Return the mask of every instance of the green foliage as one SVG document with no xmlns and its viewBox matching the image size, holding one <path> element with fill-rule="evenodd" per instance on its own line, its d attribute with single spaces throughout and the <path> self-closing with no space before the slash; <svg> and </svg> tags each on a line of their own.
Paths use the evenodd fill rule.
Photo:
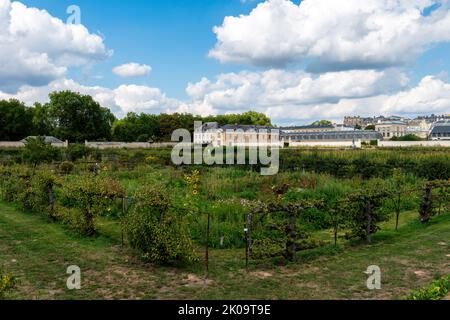
<svg viewBox="0 0 450 320">
<path fill-rule="evenodd" d="M 1 180 L 0 178 L 1 197 L 3 201 L 10 202 L 14 202 L 18 201 L 21 194 L 27 188 L 25 183 L 26 179 L 30 179 L 31 175 L 31 171 L 28 167 L 16 165 L 11 167 L 0 167 L 0 172 Z"/>
<path fill-rule="evenodd" d="M 18 141 L 28 136 L 33 134 L 33 125 L 32 121 L 33 117 L 32 109 L 26 107 L 23 103 L 13 99 L 8 101 L 4 100 L 0 100 L 0 141 Z"/>
<path fill-rule="evenodd" d="M 151 189 L 146 187 L 134 194 L 134 199 L 136 203 L 122 220 L 123 229 L 131 246 L 141 252 L 142 258 L 146 261 L 157 263 L 169 263 L 178 261 L 190 263 L 197 260 L 189 234 L 183 222 L 182 218 L 176 216 L 170 209 L 171 205 L 171 201 L 167 193 L 156 187 Z"/>
<path fill-rule="evenodd" d="M 310 234 L 304 230 L 299 223 L 299 218 L 307 209 L 318 208 L 322 206 L 322 201 L 312 200 L 305 200 L 293 202 L 287 202 L 283 200 L 283 195 L 279 195 L 277 200 L 264 203 L 260 202 L 252 207 L 249 214 L 249 220 L 252 222 L 247 226 L 251 231 L 251 237 L 256 240 L 250 245 L 253 259 L 254 258 L 282 256 L 290 261 L 295 261 L 297 251 L 314 248 L 319 244 L 315 241 L 310 239 Z"/>
<path fill-rule="evenodd" d="M 390 140 L 395 141 L 421 141 L 425 140 L 413 134 L 409 134 L 401 137 L 394 137 Z"/>
<path fill-rule="evenodd" d="M 65 184 L 60 192 L 62 197 L 61 201 L 62 205 L 71 208 L 77 208 L 83 212 L 83 220 L 77 228 L 84 234 L 89 235 L 94 235 L 96 231 L 95 224 L 95 218 L 109 209 L 115 199 L 124 197 L 125 195 L 123 188 L 119 182 L 113 179 L 90 175 L 84 175 Z"/>
<path fill-rule="evenodd" d="M 450 276 L 447 276 L 441 279 L 433 281 L 428 287 L 421 289 L 412 291 L 405 299 L 408 300 L 440 300 L 444 298 L 449 294 L 450 290 Z"/>
<path fill-rule="evenodd" d="M 146 142 L 171 141 L 172 132 L 177 129 L 186 129 L 193 133 L 194 129 L 194 121 L 211 122 L 217 122 L 221 125 L 230 124 L 255 125 L 271 125 L 270 119 L 266 115 L 256 112 L 251 111 L 241 114 L 212 116 L 204 117 L 194 116 L 191 114 L 166 114 L 154 115 L 130 113 L 124 118 L 115 122 L 112 129 L 113 140 L 129 142 Z"/>
<path fill-rule="evenodd" d="M 441 213 L 442 206 L 449 199 L 450 180 L 437 180 L 427 182 L 423 187 L 423 198 L 420 207 L 420 220 L 423 224 L 429 222 L 432 217 L 438 213 Z M 437 197 L 438 209 L 436 211 L 436 199 Z M 434 191 L 438 191 L 436 195 Z"/>
<path fill-rule="evenodd" d="M 37 137 L 35 138 L 29 138 L 26 143 L 22 151 L 22 157 L 25 162 L 36 166 L 41 163 L 50 162 L 57 160 L 60 156 L 60 153 L 58 149 L 54 147 L 50 144 L 45 142 L 45 137 Z"/>
<path fill-rule="evenodd" d="M 13 166 L 15 167 L 0 168 L 0 175 L 2 178 L 0 186 L 1 194 L 1 198 L 5 201 L 10 202 L 14 202 L 20 205 L 24 210 L 47 214 L 51 219 L 53 216 L 53 207 L 56 201 L 54 189 L 54 185 L 56 184 L 56 177 L 49 171 L 41 168 L 33 173 L 27 168 L 22 166 Z"/>
<path fill-rule="evenodd" d="M 73 171 L 74 167 L 74 166 L 73 162 L 67 161 L 63 161 L 59 166 L 59 168 L 60 172 L 66 175 L 69 174 Z"/>
<path fill-rule="evenodd" d="M 328 120 L 318 120 L 320 121 L 316 121 L 310 125 L 315 126 L 324 126 L 324 127 L 328 126 L 332 126 L 332 122 Z"/>
<path fill-rule="evenodd" d="M 70 144 L 66 151 L 66 156 L 67 160 L 74 162 L 80 159 L 82 159 L 90 155 L 95 151 L 84 144 L 80 143 L 78 144 Z"/>
<path fill-rule="evenodd" d="M 54 135 L 73 142 L 83 142 L 87 140 L 111 139 L 111 128 L 115 118 L 109 109 L 101 107 L 91 96 L 68 91 L 62 91 L 60 92 L 54 92 L 50 94 L 50 102 L 44 106 L 48 111 L 48 117 L 53 129 Z"/>
<path fill-rule="evenodd" d="M 379 230 L 380 230 L 379 223 L 389 219 L 389 214 L 381 210 L 384 202 L 390 194 L 384 182 L 380 180 L 373 180 L 366 183 L 359 189 L 344 197 L 341 202 L 340 205 L 341 214 L 345 214 L 346 224 L 351 230 L 350 237 L 355 238 L 366 239 L 370 244 L 371 240 L 371 236 Z"/>
</svg>

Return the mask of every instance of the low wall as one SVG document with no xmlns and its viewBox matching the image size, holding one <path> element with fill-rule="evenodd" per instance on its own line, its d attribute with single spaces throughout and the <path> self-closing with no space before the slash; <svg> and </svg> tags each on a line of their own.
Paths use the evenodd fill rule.
<svg viewBox="0 0 450 320">
<path fill-rule="evenodd" d="M 402 147 L 450 147 L 450 140 L 446 141 L 444 140 L 441 140 L 437 141 L 378 141 L 378 146 L 381 147 L 389 148 Z"/>
<path fill-rule="evenodd" d="M 354 141 L 356 142 L 350 141 L 305 141 L 303 142 L 290 142 L 289 145 L 291 147 L 319 147 L 340 148 L 351 148 L 353 147 L 359 148 L 363 147 L 361 141 Z"/>
<path fill-rule="evenodd" d="M 144 149 L 159 148 L 172 147 L 176 145 L 176 143 L 145 143 L 135 142 L 131 143 L 119 142 L 90 142 L 86 141 L 85 144 L 87 147 L 99 149 Z"/>
<path fill-rule="evenodd" d="M 0 141 L 0 148 L 23 148 L 25 145 L 25 143 L 21 142 L 12 142 Z M 68 142 L 66 141 L 67 142 L 57 143 L 52 143 L 52 147 L 53 146 L 57 148 L 67 148 L 68 146 Z"/>
</svg>

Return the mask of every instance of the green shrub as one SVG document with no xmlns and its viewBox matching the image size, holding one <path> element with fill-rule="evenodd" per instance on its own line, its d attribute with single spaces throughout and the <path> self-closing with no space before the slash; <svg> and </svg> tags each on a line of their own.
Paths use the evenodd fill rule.
<svg viewBox="0 0 450 320">
<path fill-rule="evenodd" d="M 59 159 L 61 155 L 59 150 L 55 147 L 53 147 L 50 143 L 46 143 L 44 137 L 38 137 L 34 138 L 31 138 L 26 141 L 25 146 L 22 150 L 22 157 L 25 162 L 30 164 L 36 167 L 38 164 L 43 163 L 55 161 Z"/>
<path fill-rule="evenodd" d="M 2 200 L 12 203 L 18 201 L 20 196 L 26 188 L 25 180 L 31 178 L 31 170 L 25 166 L 17 165 L 18 166 L 6 167 L 1 167 L 0 170 L 1 181 L 0 179 L 1 196 Z"/>
<path fill-rule="evenodd" d="M 142 257 L 145 261 L 157 263 L 168 263 L 178 261 L 191 263 L 197 260 L 189 234 L 181 218 L 177 217 L 174 213 L 170 211 L 171 201 L 168 194 L 157 188 L 145 188 L 134 195 L 135 204 L 122 220 L 123 229 L 131 247 L 140 251 Z"/>
<path fill-rule="evenodd" d="M 54 187 L 56 179 L 54 175 L 48 170 L 41 169 L 41 170 L 36 171 L 34 175 L 25 178 L 25 187 L 19 194 L 19 201 L 24 209 L 41 213 L 46 212 L 51 216 L 52 207 L 56 200 L 55 198 Z"/>
<path fill-rule="evenodd" d="M 121 184 L 116 180 L 99 176 L 85 175 L 74 179 L 64 185 L 61 191 L 61 204 L 70 208 L 77 208 L 81 210 L 84 221 L 76 224 L 82 224 L 84 228 L 76 228 L 84 231 L 83 233 L 87 235 L 92 235 L 96 233 L 95 224 L 95 218 L 99 215 L 108 210 L 115 199 L 124 197 L 125 193 Z"/>
<path fill-rule="evenodd" d="M 73 171 L 74 167 L 74 166 L 73 162 L 68 161 L 64 161 L 59 165 L 59 169 L 61 173 L 66 174 L 66 175 L 71 173 Z"/>
<path fill-rule="evenodd" d="M 440 300 L 444 298 L 449 294 L 450 290 L 450 275 L 441 279 L 432 282 L 428 287 L 421 289 L 412 291 L 405 299 L 408 300 Z"/>
<path fill-rule="evenodd" d="M 82 159 L 88 156 L 93 153 L 92 149 L 83 144 L 71 144 L 68 148 L 66 154 L 66 159 L 72 162 L 74 162 L 80 159 Z"/>
</svg>

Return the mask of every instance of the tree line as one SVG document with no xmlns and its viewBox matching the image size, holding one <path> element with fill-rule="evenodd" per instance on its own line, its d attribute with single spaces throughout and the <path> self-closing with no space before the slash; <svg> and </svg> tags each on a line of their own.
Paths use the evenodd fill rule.
<svg viewBox="0 0 450 320">
<path fill-rule="evenodd" d="M 51 92 L 49 102 L 44 104 L 36 103 L 31 107 L 16 99 L 6 100 L 0 100 L 0 141 L 18 141 L 29 136 L 45 136 L 50 135 L 74 143 L 88 141 L 156 142 L 170 141 L 172 132 L 177 129 L 183 128 L 194 131 L 194 121 L 211 122 L 217 122 L 221 125 L 229 124 L 252 125 L 271 125 L 271 121 L 266 115 L 251 111 L 241 114 L 234 114 L 202 117 L 186 113 L 162 114 L 157 115 L 141 113 L 142 114 L 128 113 L 126 117 L 118 120 L 109 109 L 102 106 L 90 96 L 70 91 Z"/>
</svg>

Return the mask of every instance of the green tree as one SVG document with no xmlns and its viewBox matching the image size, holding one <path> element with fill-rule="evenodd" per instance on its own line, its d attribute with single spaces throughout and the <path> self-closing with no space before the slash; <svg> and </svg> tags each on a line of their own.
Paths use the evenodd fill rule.
<svg viewBox="0 0 450 320">
<path fill-rule="evenodd" d="M 127 142 L 133 142 L 141 140 L 140 142 L 154 141 L 159 140 L 160 132 L 159 116 L 146 114 L 143 113 L 139 115 L 135 113 L 128 113 L 126 117 L 122 119 L 115 122 L 112 128 L 112 134 L 113 140 Z M 144 138 L 143 136 L 147 136 Z"/>
<path fill-rule="evenodd" d="M 31 108 L 26 107 L 24 103 L 14 99 L 8 100 L 10 101 L 2 100 L 0 102 L 0 140 L 7 141 L 18 141 L 32 134 L 33 130 L 33 120 L 32 122 L 33 114 Z"/>
<path fill-rule="evenodd" d="M 54 134 L 60 138 L 66 140 L 73 142 L 83 142 L 86 140 L 109 140 L 111 137 L 111 128 L 115 118 L 109 109 L 101 107 L 91 96 L 68 91 L 55 92 L 50 94 L 50 102 L 44 107 L 48 109 L 48 116 L 53 129 Z"/>
<path fill-rule="evenodd" d="M 332 122 L 327 120 L 320 120 L 319 121 L 315 121 L 315 122 L 311 124 L 314 126 L 331 126 L 332 124 Z"/>
<path fill-rule="evenodd" d="M 390 140 L 395 141 L 420 141 L 425 140 L 413 134 L 409 134 L 401 137 L 394 137 Z"/>
<path fill-rule="evenodd" d="M 372 130 L 373 132 L 376 128 L 375 125 L 370 125 L 366 126 L 364 130 L 368 131 Z"/>
<path fill-rule="evenodd" d="M 52 124 L 49 117 L 48 112 L 48 106 L 40 104 L 41 103 L 35 103 L 34 107 L 32 108 L 32 112 L 33 118 L 32 116 L 33 130 L 33 135 L 42 136 L 47 136 L 51 134 L 53 130 Z"/>
<path fill-rule="evenodd" d="M 364 186 L 353 193 L 345 197 L 342 203 L 343 203 L 342 210 L 347 213 L 348 221 L 348 226 L 352 232 L 350 236 L 364 239 L 370 244 L 372 240 L 372 235 L 376 233 L 380 228 L 378 223 L 389 220 L 389 214 L 381 210 L 384 201 L 389 197 L 389 190 L 381 180 L 372 180 L 367 182 Z"/>
<path fill-rule="evenodd" d="M 56 160 L 60 154 L 58 149 L 54 147 L 49 143 L 46 143 L 44 137 L 37 137 L 35 138 L 29 138 L 25 144 L 25 146 L 22 150 L 22 157 L 24 161 L 30 164 L 35 168 L 38 164 L 46 162 L 50 162 Z"/>
<path fill-rule="evenodd" d="M 392 196 L 391 195 L 391 200 L 396 216 L 396 225 L 395 230 L 398 230 L 400 216 L 403 202 L 403 198 L 406 196 L 412 195 L 413 191 L 407 184 L 407 180 L 405 174 L 402 170 L 398 169 L 394 169 L 393 175 L 391 179 L 389 180 L 391 192 Z"/>
</svg>

